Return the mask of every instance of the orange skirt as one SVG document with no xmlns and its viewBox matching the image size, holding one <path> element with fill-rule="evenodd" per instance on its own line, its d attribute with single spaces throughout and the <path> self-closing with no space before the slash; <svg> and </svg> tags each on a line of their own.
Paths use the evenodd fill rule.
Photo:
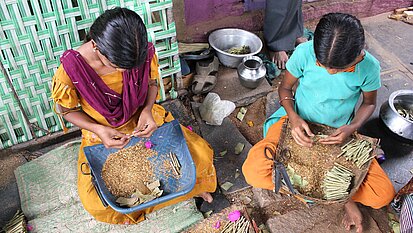
<svg viewBox="0 0 413 233">
<path fill-rule="evenodd" d="M 274 189 L 274 185 L 272 181 L 272 176 L 273 162 L 265 158 L 263 151 L 266 145 L 277 145 L 279 140 L 283 124 L 288 116 L 284 116 L 277 122 L 270 127 L 266 137 L 251 148 L 246 160 L 243 165 L 242 170 L 247 183 L 255 187 L 272 190 Z M 395 194 L 394 188 L 390 180 L 386 174 L 375 159 L 374 159 L 363 182 L 356 193 L 352 198 L 354 201 L 373 208 L 377 209 L 387 205 L 391 202 Z"/>
</svg>

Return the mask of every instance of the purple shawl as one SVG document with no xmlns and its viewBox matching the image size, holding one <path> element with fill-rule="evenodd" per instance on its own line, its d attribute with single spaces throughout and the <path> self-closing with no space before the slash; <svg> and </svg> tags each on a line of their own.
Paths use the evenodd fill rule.
<svg viewBox="0 0 413 233">
<path fill-rule="evenodd" d="M 148 90 L 150 67 L 154 52 L 154 47 L 152 43 L 148 43 L 148 50 L 146 60 L 140 67 L 129 70 L 123 71 L 123 87 L 122 94 L 117 93 L 108 87 L 93 69 L 83 58 L 80 53 L 72 49 L 65 51 L 60 59 L 64 69 L 79 93 L 89 104 L 93 108 L 103 116 L 104 116 L 108 123 L 114 127 L 118 127 L 127 122 L 140 106 L 142 106 L 145 102 Z"/>
</svg>

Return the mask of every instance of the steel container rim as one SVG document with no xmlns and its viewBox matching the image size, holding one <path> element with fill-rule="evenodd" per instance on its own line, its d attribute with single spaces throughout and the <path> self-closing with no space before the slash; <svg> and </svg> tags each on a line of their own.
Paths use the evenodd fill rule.
<svg viewBox="0 0 413 233">
<path fill-rule="evenodd" d="M 225 55 L 236 58 L 243 58 L 246 56 L 252 56 L 260 52 L 261 50 L 263 45 L 261 40 L 258 36 L 253 33 L 242 29 L 234 28 L 226 28 L 222 29 L 218 29 L 214 31 L 209 35 L 208 40 L 209 44 L 217 51 Z M 245 33 L 252 36 L 252 38 L 253 38 L 257 39 L 259 47 L 257 50 L 247 54 L 239 54 L 241 55 L 236 54 L 232 54 L 224 51 L 219 48 L 213 43 L 212 39 L 215 38 L 217 33 L 220 32 L 224 32 L 227 31 L 233 31 L 241 33 Z M 236 34 L 238 33 L 233 33 Z"/>
</svg>

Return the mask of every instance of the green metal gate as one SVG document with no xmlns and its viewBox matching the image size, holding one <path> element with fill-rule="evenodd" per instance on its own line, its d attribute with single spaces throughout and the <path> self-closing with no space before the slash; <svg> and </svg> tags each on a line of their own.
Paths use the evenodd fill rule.
<svg viewBox="0 0 413 233">
<path fill-rule="evenodd" d="M 180 67 L 178 56 L 178 46 L 175 39 L 176 31 L 172 16 L 172 0 L 0 0 L 0 67 L 2 71 L 0 75 L 0 149 L 6 148 L 63 129 L 52 109 L 52 101 L 50 97 L 51 79 L 59 64 L 59 58 L 64 51 L 71 48 L 77 49 L 82 43 L 83 37 L 95 19 L 107 9 L 117 6 L 126 7 L 138 13 L 147 25 L 149 41 L 154 42 L 159 57 L 161 78 L 171 77 L 172 82 L 179 75 Z M 161 102 L 167 98 L 161 79 L 160 84 Z M 72 125 L 67 123 L 68 128 Z"/>
</svg>

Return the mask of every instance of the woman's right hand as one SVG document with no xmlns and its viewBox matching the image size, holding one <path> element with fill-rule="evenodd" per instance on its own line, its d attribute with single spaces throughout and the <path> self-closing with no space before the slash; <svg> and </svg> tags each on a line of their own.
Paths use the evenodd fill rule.
<svg viewBox="0 0 413 233">
<path fill-rule="evenodd" d="M 294 118 L 289 118 L 291 125 L 291 131 L 292 136 L 297 143 L 298 144 L 302 146 L 311 147 L 313 144 L 311 137 L 315 136 L 314 135 L 311 131 L 308 125 L 302 118 L 297 115 L 298 116 L 292 117 Z"/>
<path fill-rule="evenodd" d="M 96 132 L 97 136 L 101 139 L 103 145 L 107 148 L 116 148 L 120 149 L 124 147 L 130 140 L 130 137 L 118 131 L 117 130 L 107 126 L 101 126 Z"/>
</svg>

